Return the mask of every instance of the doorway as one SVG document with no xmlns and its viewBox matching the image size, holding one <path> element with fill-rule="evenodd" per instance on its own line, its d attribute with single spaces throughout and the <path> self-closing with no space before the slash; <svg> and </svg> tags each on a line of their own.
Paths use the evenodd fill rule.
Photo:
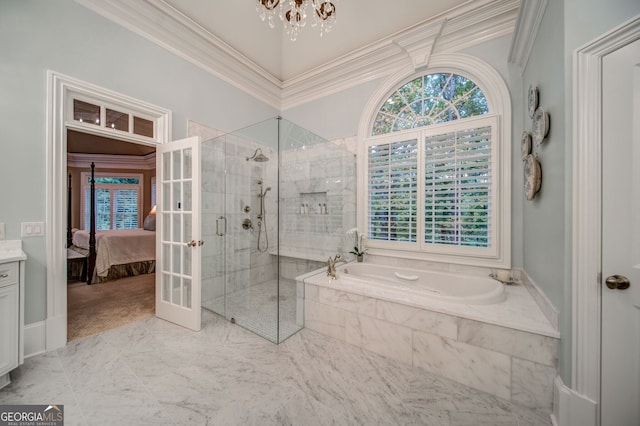
<svg viewBox="0 0 640 426">
<path fill-rule="evenodd" d="M 120 139 L 145 145 L 157 147 L 170 140 L 171 111 L 125 95 L 49 70 L 47 76 L 47 185 L 46 247 L 47 269 L 47 317 L 44 326 L 44 350 L 49 351 L 64 347 L 67 342 L 67 282 L 66 243 L 67 163 L 67 133 L 69 129 L 83 131 L 94 135 L 110 137 L 114 135 L 113 130 L 101 124 L 91 124 L 74 117 L 73 101 L 80 98 L 108 106 L 119 111 L 131 112 L 134 126 L 129 127 L 135 131 L 135 117 L 140 116 L 153 125 L 148 128 L 154 129 L 151 137 L 130 132 L 118 132 Z M 100 109 L 100 118 L 105 118 L 103 112 L 107 109 Z"/>
<path fill-rule="evenodd" d="M 155 261 L 144 261 L 111 267 L 106 274 L 95 272 L 88 276 L 87 263 L 89 218 L 89 187 L 90 165 L 94 163 L 96 180 L 105 183 L 96 185 L 96 203 L 99 214 L 96 220 L 99 238 L 115 229 L 121 230 L 146 228 L 150 231 L 155 231 L 155 219 L 150 215 L 155 205 L 155 147 L 90 134 L 74 130 L 67 130 L 67 153 L 68 195 L 67 212 L 67 288 L 67 340 L 71 341 L 153 316 L 155 312 Z M 150 245 L 153 255 L 155 260 L 155 245 Z M 112 239 L 117 235 L 108 235 Z"/>
<path fill-rule="evenodd" d="M 637 16 L 576 51 L 574 55 L 574 79 L 573 106 L 575 123 L 573 135 L 573 220 L 573 224 L 572 323 L 573 348 L 572 363 L 572 397 L 578 398 L 558 411 L 570 410 L 579 406 L 584 425 L 607 424 L 607 420 L 600 417 L 602 407 L 601 380 L 605 368 L 602 363 L 603 304 L 602 295 L 608 271 L 603 270 L 603 250 L 601 230 L 603 225 L 602 207 L 603 177 L 602 173 L 604 140 L 602 132 L 603 122 L 603 86 L 602 65 L 606 56 L 640 39 L 640 16 Z"/>
</svg>

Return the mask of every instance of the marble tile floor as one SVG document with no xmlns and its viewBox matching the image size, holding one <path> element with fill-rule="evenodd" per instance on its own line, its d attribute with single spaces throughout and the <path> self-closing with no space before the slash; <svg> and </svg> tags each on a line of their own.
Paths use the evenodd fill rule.
<svg viewBox="0 0 640 426">
<path fill-rule="evenodd" d="M 548 413 L 534 411 L 360 349 L 305 329 L 277 346 L 216 315 L 203 310 L 203 330 L 195 333 L 155 317 L 72 342 L 59 350 L 30 358 L 12 374 L 12 383 L 0 391 L 0 404 L 64 404 L 65 425 L 354 425 L 516 426 L 551 425 Z"/>
<path fill-rule="evenodd" d="M 280 279 L 279 304 L 278 299 L 278 282 L 274 280 L 267 281 L 235 292 L 226 297 L 222 296 L 209 301 L 203 301 L 203 306 L 215 313 L 224 315 L 226 306 L 227 317 L 234 318 L 237 324 L 273 342 L 282 342 L 302 328 L 296 323 L 297 313 L 297 298 L 296 291 L 297 287 L 295 280 Z"/>
</svg>

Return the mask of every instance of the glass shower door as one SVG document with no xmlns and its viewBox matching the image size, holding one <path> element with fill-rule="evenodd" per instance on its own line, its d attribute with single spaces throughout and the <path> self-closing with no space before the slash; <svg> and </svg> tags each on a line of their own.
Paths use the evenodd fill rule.
<svg viewBox="0 0 640 426">
<path fill-rule="evenodd" d="M 207 140 L 202 143 L 201 161 L 202 175 L 201 197 L 202 201 L 203 237 L 205 242 L 202 253 L 202 307 L 220 315 L 226 317 L 226 252 L 228 225 L 226 215 L 226 179 L 227 165 L 226 161 L 227 149 L 226 136 Z"/>
</svg>

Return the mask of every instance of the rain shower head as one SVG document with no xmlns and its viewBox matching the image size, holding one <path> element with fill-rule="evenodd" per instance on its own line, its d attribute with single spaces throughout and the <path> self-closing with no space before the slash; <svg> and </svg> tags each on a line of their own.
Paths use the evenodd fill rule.
<svg viewBox="0 0 640 426">
<path fill-rule="evenodd" d="M 257 148 L 253 155 L 249 157 L 246 157 L 246 161 L 248 161 L 252 160 L 256 162 L 264 162 L 269 161 L 269 158 L 265 156 L 262 152 L 261 148 Z"/>
</svg>

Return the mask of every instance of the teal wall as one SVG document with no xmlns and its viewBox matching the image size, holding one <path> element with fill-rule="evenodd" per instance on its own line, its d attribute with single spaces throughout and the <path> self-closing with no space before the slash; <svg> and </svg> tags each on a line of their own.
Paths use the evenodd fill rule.
<svg viewBox="0 0 640 426">
<path fill-rule="evenodd" d="M 529 85 L 537 86 L 539 91 L 539 106 L 550 114 L 550 129 L 547 137 L 538 148 L 534 146 L 533 152 L 537 154 L 542 167 L 542 186 L 540 191 L 532 201 L 527 201 L 525 197 L 521 198 L 523 205 L 523 268 L 559 311 L 560 328 L 562 339 L 560 359 L 560 369 L 564 370 L 564 365 L 568 360 L 565 355 L 570 347 L 564 343 L 570 343 L 570 313 L 565 310 L 564 290 L 566 285 L 565 268 L 571 265 L 571 258 L 567 256 L 566 244 L 571 242 L 565 238 L 565 234 L 571 231 L 571 224 L 565 222 L 565 216 L 570 215 L 565 200 L 571 197 L 565 185 L 566 149 L 572 142 L 566 139 L 565 98 L 565 72 L 564 53 L 562 49 L 564 12 L 562 1 L 552 0 L 548 3 L 533 49 L 523 76 L 522 90 L 523 96 L 523 106 L 527 101 L 527 92 Z M 519 131 L 531 131 L 533 123 L 524 107 L 521 111 L 522 125 Z M 514 172 L 522 173 L 523 168 L 521 163 Z"/>
<path fill-rule="evenodd" d="M 46 221 L 47 156 L 45 115 L 46 107 L 46 71 L 51 70 L 169 109 L 173 111 L 172 138 L 178 139 L 186 136 L 187 119 L 226 131 L 231 131 L 276 115 L 278 111 L 270 107 L 149 41 L 100 16 L 71 0 L 42 1 L 34 0 L 0 0 L 0 178 L 0 222 L 6 224 L 6 240 L 20 239 L 20 222 Z M 46 258 L 44 237 L 23 238 L 23 246 L 28 258 L 26 270 L 25 323 L 29 324 L 46 319 Z"/>
<path fill-rule="evenodd" d="M 565 384 L 571 384 L 571 341 L 572 327 L 571 318 L 572 300 L 571 275 L 572 261 L 572 140 L 573 111 L 572 104 L 573 66 L 572 62 L 574 51 L 640 13 L 640 2 L 636 0 L 549 0 L 532 52 L 523 75 L 522 93 L 525 97 L 529 84 L 538 85 L 540 92 L 540 105 L 550 113 L 551 124 L 549 136 L 538 151 L 542 166 L 543 182 L 541 191 L 533 202 L 524 201 L 523 242 L 524 268 L 559 311 L 559 325 L 561 336 L 559 367 L 561 376 Z M 530 128 L 530 121 L 523 111 L 524 128 Z"/>
</svg>

